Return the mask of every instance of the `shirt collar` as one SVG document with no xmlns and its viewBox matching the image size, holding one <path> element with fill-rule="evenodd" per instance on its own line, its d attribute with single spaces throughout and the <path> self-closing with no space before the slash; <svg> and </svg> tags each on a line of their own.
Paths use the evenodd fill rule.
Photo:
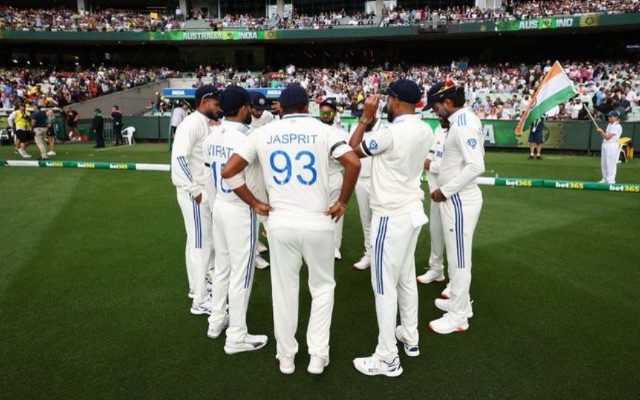
<svg viewBox="0 0 640 400">
<path fill-rule="evenodd" d="M 402 122 L 408 119 L 419 119 L 420 117 L 420 115 L 415 113 L 411 114 L 403 114 L 394 118 L 393 123 L 394 124 Z"/>
<path fill-rule="evenodd" d="M 308 118 L 312 117 L 308 114 L 301 113 L 298 113 L 294 114 L 289 114 L 282 116 L 281 120 L 282 119 L 299 118 Z"/>
</svg>

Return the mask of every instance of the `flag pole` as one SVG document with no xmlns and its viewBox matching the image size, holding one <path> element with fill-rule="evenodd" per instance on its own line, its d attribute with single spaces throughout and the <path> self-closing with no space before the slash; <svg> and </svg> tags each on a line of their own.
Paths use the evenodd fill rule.
<svg viewBox="0 0 640 400">
<path fill-rule="evenodd" d="M 586 105 L 587 104 L 583 104 L 583 106 L 587 112 L 591 120 L 597 129 L 601 129 L 600 128 L 597 123 L 593 116 Z"/>
</svg>

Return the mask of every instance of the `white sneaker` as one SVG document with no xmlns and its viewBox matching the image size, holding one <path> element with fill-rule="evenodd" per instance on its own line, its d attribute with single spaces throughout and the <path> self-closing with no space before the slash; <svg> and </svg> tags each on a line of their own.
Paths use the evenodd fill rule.
<svg viewBox="0 0 640 400">
<path fill-rule="evenodd" d="M 202 315 L 206 314 L 209 315 L 211 314 L 212 302 L 213 301 L 209 300 L 204 302 L 196 304 L 197 303 L 193 303 L 190 311 L 194 315 Z"/>
<path fill-rule="evenodd" d="M 601 179 L 601 180 L 596 183 L 606 183 L 608 182 L 604 179 Z"/>
<path fill-rule="evenodd" d="M 466 318 L 459 322 L 454 320 L 454 319 L 448 312 L 440 318 L 432 321 L 428 325 L 430 329 L 437 333 L 442 334 L 447 334 L 455 332 L 461 332 L 466 331 L 469 327 L 468 321 Z"/>
<path fill-rule="evenodd" d="M 226 340 L 224 348 L 225 353 L 229 355 L 238 353 L 242 352 L 255 351 L 260 349 L 266 346 L 268 339 L 266 335 L 253 335 L 247 334 L 242 342 L 237 342 L 233 341 L 228 338 Z"/>
<path fill-rule="evenodd" d="M 339 249 L 337 247 L 334 252 L 334 258 L 340 260 L 342 257 Z"/>
<path fill-rule="evenodd" d="M 268 250 L 267 246 L 260 241 L 258 241 L 257 244 L 256 248 L 258 253 L 260 253 L 264 252 Z"/>
<path fill-rule="evenodd" d="M 400 364 L 399 357 L 395 357 L 392 362 L 387 362 L 379 358 L 375 354 L 369 357 L 357 358 L 353 360 L 354 367 L 360 372 L 366 375 L 372 376 L 377 375 L 384 375 L 390 377 L 396 377 L 402 374 L 403 370 Z"/>
<path fill-rule="evenodd" d="M 210 324 L 207 332 L 207 336 L 210 338 L 215 339 L 219 337 L 222 332 L 228 328 L 229 324 L 229 318 L 228 314 L 224 316 L 222 324 L 218 325 L 214 325 Z M 226 350 L 226 343 L 225 345 L 225 352 Z"/>
<path fill-rule="evenodd" d="M 444 299 L 450 299 L 450 294 L 451 290 L 450 287 L 450 283 L 448 283 L 444 290 L 441 293 L 440 297 Z"/>
<path fill-rule="evenodd" d="M 308 366 L 307 371 L 312 374 L 322 374 L 324 370 L 329 364 L 329 358 L 325 359 L 321 357 L 313 355 L 311 355 L 310 360 L 310 362 Z"/>
<path fill-rule="evenodd" d="M 262 256 L 258 255 L 257 255 L 255 259 L 255 265 L 257 269 L 263 270 L 269 268 L 270 265 L 268 261 L 265 260 Z"/>
<path fill-rule="evenodd" d="M 54 151 L 50 151 L 46 153 L 48 154 L 46 155 L 51 156 L 56 156 L 56 152 Z"/>
<path fill-rule="evenodd" d="M 405 338 L 402 333 L 402 326 L 397 326 L 395 332 L 396 339 L 402 343 L 404 348 L 405 354 L 410 357 L 416 357 L 420 355 L 420 353 L 418 345 L 412 345 L 408 344 L 406 339 Z"/>
<path fill-rule="evenodd" d="M 364 255 L 359 261 L 353 264 L 353 268 L 355 269 L 362 270 L 366 269 L 370 266 L 371 262 L 370 258 L 368 255 Z"/>
<path fill-rule="evenodd" d="M 445 280 L 445 278 L 444 274 L 442 270 L 438 271 L 439 270 L 428 269 L 424 274 L 417 277 L 417 281 L 420 283 L 424 284 L 428 284 L 434 282 L 441 282 Z"/>
<path fill-rule="evenodd" d="M 435 306 L 439 309 L 446 312 L 450 312 L 450 308 L 451 300 L 449 299 L 435 299 L 434 302 Z M 468 318 L 473 318 L 472 303 L 474 301 L 470 301 L 466 309 L 466 317 Z"/>
<path fill-rule="evenodd" d="M 26 150 L 20 149 L 18 151 L 19 155 L 23 158 L 31 158 L 32 156 L 25 151 Z"/>
<path fill-rule="evenodd" d="M 295 370 L 295 366 L 294 357 L 282 357 L 277 355 L 276 357 L 279 361 L 279 368 L 281 373 L 286 374 L 293 374 Z"/>
<path fill-rule="evenodd" d="M 194 299 L 195 295 L 193 290 L 191 289 L 189 289 L 188 296 L 188 298 L 193 299 Z"/>
</svg>

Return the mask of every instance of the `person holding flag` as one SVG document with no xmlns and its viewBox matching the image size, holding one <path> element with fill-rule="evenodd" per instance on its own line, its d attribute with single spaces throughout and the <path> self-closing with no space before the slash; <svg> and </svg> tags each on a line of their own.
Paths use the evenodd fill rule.
<svg viewBox="0 0 640 400">
<path fill-rule="evenodd" d="M 612 111 L 608 113 L 607 118 L 609 123 L 606 129 L 597 128 L 598 133 L 602 136 L 603 140 L 601 150 L 601 162 L 602 180 L 598 183 L 605 183 L 614 184 L 617 170 L 617 164 L 619 155 L 618 140 L 622 133 L 622 128 L 619 122 L 619 118 L 620 114 L 616 111 Z"/>
<path fill-rule="evenodd" d="M 515 129 L 515 133 L 518 137 L 522 134 L 524 127 L 530 127 L 534 121 L 542 117 L 554 107 L 571 99 L 578 94 L 573 85 L 573 83 L 566 74 L 560 63 L 556 61 L 546 74 L 525 109 Z"/>
</svg>

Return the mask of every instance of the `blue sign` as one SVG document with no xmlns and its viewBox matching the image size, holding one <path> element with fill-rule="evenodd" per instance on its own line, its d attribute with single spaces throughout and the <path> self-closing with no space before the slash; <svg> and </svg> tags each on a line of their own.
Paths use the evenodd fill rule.
<svg viewBox="0 0 640 400">
<path fill-rule="evenodd" d="M 195 98 L 195 89 L 191 88 L 163 88 L 163 96 L 168 98 L 191 99 Z"/>
<path fill-rule="evenodd" d="M 176 99 L 191 99 L 195 98 L 195 93 L 196 89 L 190 88 L 164 88 L 162 93 L 164 97 Z M 262 94 L 269 99 L 275 99 L 279 98 L 283 88 L 250 88 L 249 91 L 252 92 L 258 92 Z"/>
</svg>

